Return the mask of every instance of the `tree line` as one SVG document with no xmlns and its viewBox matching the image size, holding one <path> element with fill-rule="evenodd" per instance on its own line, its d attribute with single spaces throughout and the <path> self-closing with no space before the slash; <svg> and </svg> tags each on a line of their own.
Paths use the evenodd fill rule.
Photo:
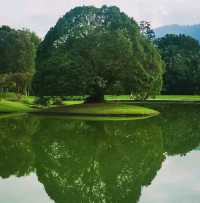
<svg viewBox="0 0 200 203">
<path fill-rule="evenodd" d="M 164 77 L 163 76 L 164 83 L 163 88 L 163 92 L 169 94 L 200 94 L 200 46 L 199 42 L 191 37 L 182 35 L 169 34 L 161 38 L 155 40 L 155 43 L 158 48 L 163 59 L 166 65 Z"/>
<path fill-rule="evenodd" d="M 16 30 L 11 28 L 7 26 L 2 26 L 0 29 L 0 89 L 1 93 L 9 92 L 10 91 L 20 94 L 28 95 L 30 91 L 31 87 L 31 83 L 33 76 L 35 72 L 35 61 L 37 49 L 40 43 L 40 39 L 36 34 L 25 29 L 21 30 Z"/>
<path fill-rule="evenodd" d="M 131 18 L 114 6 L 110 7 L 104 6 L 102 8 L 88 7 L 77 7 L 73 9 L 60 18 L 55 26 L 49 30 L 42 42 L 36 34 L 26 29 L 18 30 L 13 29 L 7 26 L 0 27 L 0 92 L 12 91 L 21 94 L 28 95 L 31 89 L 32 94 L 39 96 L 73 96 L 78 95 L 87 96 L 87 101 L 102 101 L 105 94 L 132 94 L 135 99 L 145 99 L 149 97 L 153 97 L 162 91 L 168 94 L 198 94 L 200 91 L 200 47 L 199 42 L 189 36 L 181 35 L 167 35 L 159 39 L 155 39 L 155 34 L 151 27 L 150 23 L 143 21 L 139 24 Z"/>
</svg>

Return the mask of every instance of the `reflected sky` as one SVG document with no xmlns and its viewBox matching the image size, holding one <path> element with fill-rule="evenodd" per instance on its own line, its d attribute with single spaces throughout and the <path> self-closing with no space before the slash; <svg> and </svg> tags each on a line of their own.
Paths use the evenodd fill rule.
<svg viewBox="0 0 200 203">
<path fill-rule="evenodd" d="M 36 174 L 32 173 L 29 176 L 19 177 L 12 176 L 6 179 L 4 179 L 0 178 L 0 202 L 5 203 L 51 203 L 53 202 L 48 196 L 45 191 L 44 186 L 39 182 L 37 177 Z"/>
<path fill-rule="evenodd" d="M 150 186 L 143 188 L 142 194 L 139 203 L 154 203 L 156 202 L 161 203 L 170 203 L 174 202 L 189 203 L 187 202 L 194 203 L 199 203 L 200 197 L 200 151 L 193 151 L 185 156 L 179 156 L 181 155 L 176 156 L 168 157 L 163 164 L 161 170 L 160 170 Z"/>
<path fill-rule="evenodd" d="M 200 151 L 192 151 L 185 156 L 175 155 L 177 156 L 167 157 L 165 161 L 163 162 L 161 170 L 160 170 L 150 186 L 143 188 L 141 197 L 139 203 L 170 203 L 174 202 L 189 203 L 187 202 L 195 203 L 199 203 L 200 195 Z M 54 201 L 50 199 L 45 191 L 44 186 L 39 182 L 37 177 L 35 173 L 31 173 L 29 176 L 19 177 L 12 176 L 6 179 L 0 178 L 0 202 L 9 203 L 53 203 Z"/>
</svg>

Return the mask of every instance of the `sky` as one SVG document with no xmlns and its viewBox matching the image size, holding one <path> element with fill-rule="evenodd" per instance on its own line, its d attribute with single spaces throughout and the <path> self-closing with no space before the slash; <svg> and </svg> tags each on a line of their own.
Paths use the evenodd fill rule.
<svg viewBox="0 0 200 203">
<path fill-rule="evenodd" d="M 68 11 L 73 8 L 77 6 L 86 5 L 93 5 L 99 7 L 103 5 L 113 5 L 117 6 L 124 12 L 137 21 L 145 20 L 150 21 L 153 27 L 157 27 L 165 25 L 174 24 L 188 25 L 193 24 L 200 24 L 200 0 L 0 0 L 0 25 L 8 25 L 14 28 L 28 28 L 33 31 L 37 33 L 40 37 L 44 37 L 48 30 L 56 24 L 57 20 L 61 17 Z"/>
</svg>

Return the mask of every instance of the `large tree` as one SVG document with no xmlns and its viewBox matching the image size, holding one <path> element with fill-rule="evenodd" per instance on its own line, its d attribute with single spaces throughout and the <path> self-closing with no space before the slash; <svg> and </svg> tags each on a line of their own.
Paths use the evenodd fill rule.
<svg viewBox="0 0 200 203">
<path fill-rule="evenodd" d="M 200 46 L 198 41 L 188 36 L 182 35 L 177 35 L 171 34 L 156 40 L 156 44 L 160 50 L 161 55 L 166 64 L 166 72 L 164 76 L 164 89 L 167 93 L 176 94 L 185 94 L 200 93 Z"/>
<path fill-rule="evenodd" d="M 39 48 L 37 58 L 37 69 L 33 85 L 36 94 L 40 96 L 73 95 L 88 95 L 90 101 L 102 101 L 105 94 L 114 94 L 120 91 L 125 94 L 133 93 L 136 97 L 143 98 L 159 93 L 162 83 L 163 64 L 157 50 L 152 43 L 145 36 L 140 33 L 140 29 L 137 23 L 119 10 L 117 7 L 111 7 L 103 6 L 102 8 L 88 7 L 78 7 L 70 11 L 62 18 L 58 21 L 55 27 L 50 29 Z"/>
<path fill-rule="evenodd" d="M 18 93 L 25 93 L 28 86 L 30 86 L 31 75 L 33 75 L 35 71 L 35 60 L 37 47 L 39 46 L 40 40 L 35 33 L 31 32 L 28 30 L 18 30 L 12 29 L 7 26 L 2 26 L 0 29 L 0 77 L 3 78 L 7 77 L 6 83 L 0 84 L 1 90 L 5 89 L 10 87 L 9 83 L 15 83 L 15 91 L 21 91 Z M 17 77 L 17 82 L 16 80 Z"/>
<path fill-rule="evenodd" d="M 0 73 L 21 72 L 34 72 L 34 70 L 36 50 L 40 42 L 39 38 L 33 33 L 28 30 L 14 30 L 7 26 L 3 26 L 1 27 L 0 28 Z"/>
</svg>

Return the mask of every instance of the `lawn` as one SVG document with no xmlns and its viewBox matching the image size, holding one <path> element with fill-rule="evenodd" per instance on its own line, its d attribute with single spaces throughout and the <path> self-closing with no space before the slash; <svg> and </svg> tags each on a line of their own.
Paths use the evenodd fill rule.
<svg viewBox="0 0 200 203">
<path fill-rule="evenodd" d="M 17 99 L 12 96 L 12 98 L 1 99 L 0 102 L 0 113 L 22 113 L 34 111 L 38 108 L 48 108 L 46 107 L 39 106 L 34 104 L 35 97 L 33 96 L 23 96 L 18 102 Z M 84 102 L 82 101 L 65 101 L 64 104 L 64 105 L 68 106 L 71 105 L 80 104 Z M 33 108 L 34 107 L 36 108 Z"/>
<path fill-rule="evenodd" d="M 106 116 L 123 116 L 121 115 L 128 116 L 138 116 L 142 115 L 144 116 L 149 115 L 153 115 L 158 114 L 158 112 L 154 110 L 147 108 L 139 106 L 133 105 L 106 103 L 102 103 L 100 104 L 82 104 L 67 106 L 52 107 L 52 108 L 42 110 L 42 112 L 47 113 L 53 113 L 73 115 L 87 115 Z"/>
<path fill-rule="evenodd" d="M 151 110 L 141 107 L 130 105 L 123 105 L 118 103 L 111 105 L 106 104 L 84 105 L 80 105 L 84 102 L 80 100 L 67 100 L 69 101 L 64 101 L 62 106 L 61 107 L 57 107 L 52 105 L 50 107 L 51 110 L 63 112 L 62 111 L 64 107 L 64 111 L 66 110 L 65 107 L 66 106 L 70 108 L 67 108 L 68 113 L 72 114 L 76 113 L 83 114 L 134 114 L 151 114 Z M 1 99 L 0 102 L 0 113 L 21 113 L 26 112 L 35 111 L 35 107 L 34 109 L 33 106 L 38 107 L 37 105 L 34 105 L 34 101 L 37 97 L 31 96 L 27 97 L 23 96 L 20 101 L 18 101 L 12 96 L 14 95 L 10 95 L 10 97 L 5 99 Z M 200 103 L 200 95 L 161 95 L 155 97 L 157 98 L 153 99 L 149 99 L 149 101 L 159 101 L 163 102 L 168 101 L 186 102 L 199 101 Z M 110 95 L 111 96 L 105 96 L 106 101 L 107 101 L 112 104 L 112 101 L 133 101 L 134 103 L 134 100 L 130 100 L 129 95 L 114 96 Z"/>
<path fill-rule="evenodd" d="M 159 114 L 160 113 L 155 110 L 139 106 L 128 104 L 113 103 L 91 104 L 81 104 L 81 101 L 70 101 L 64 102 L 64 105 L 58 106 L 51 106 L 48 108 L 43 108 L 35 110 L 35 108 L 32 108 L 32 105 L 27 104 L 27 102 L 24 103 L 24 100 L 20 101 L 14 101 L 0 100 L 0 118 L 7 118 L 7 116 L 12 115 L 16 116 L 17 114 L 31 112 L 39 113 L 44 115 L 49 114 L 56 116 L 57 115 L 68 115 L 71 119 L 75 119 L 98 120 L 133 120 L 140 119 L 152 116 Z"/>
<path fill-rule="evenodd" d="M 160 96 L 156 96 L 156 98 L 152 100 L 161 100 L 166 101 L 164 100 L 173 101 L 200 101 L 200 95 L 158 95 Z"/>
<path fill-rule="evenodd" d="M 79 104 L 82 104 L 84 102 L 82 101 L 64 101 L 63 104 L 67 106 Z"/>
<path fill-rule="evenodd" d="M 150 98 L 147 100 L 155 101 L 153 100 L 168 101 L 200 101 L 200 95 L 159 95 L 154 98 Z M 109 95 L 105 96 L 105 98 L 107 101 L 119 100 L 123 101 L 124 100 L 130 100 L 130 96 L 128 95 L 121 95 L 117 96 L 113 95 Z M 134 101 L 133 99 L 132 101 Z"/>
<path fill-rule="evenodd" d="M 15 113 L 20 112 L 20 113 L 24 112 L 28 112 L 33 110 L 30 106 L 24 103 L 15 101 L 1 100 L 0 101 L 0 112 L 3 113 Z"/>
</svg>

